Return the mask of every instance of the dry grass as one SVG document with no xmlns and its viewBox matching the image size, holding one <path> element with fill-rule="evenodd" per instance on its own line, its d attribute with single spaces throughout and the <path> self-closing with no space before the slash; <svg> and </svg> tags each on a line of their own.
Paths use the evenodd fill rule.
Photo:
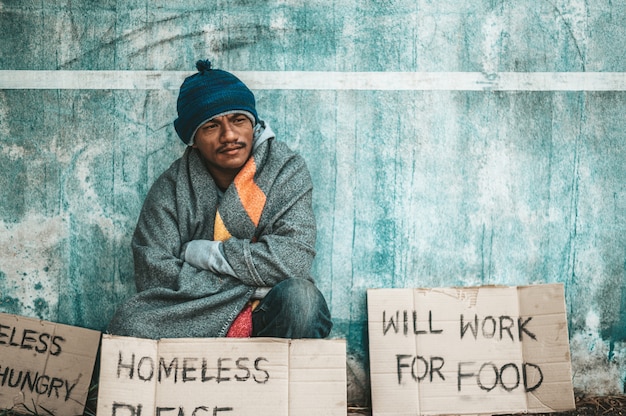
<svg viewBox="0 0 626 416">
<path fill-rule="evenodd" d="M 576 409 L 571 411 L 554 413 L 547 413 L 535 414 L 538 416 L 626 416 L 626 395 L 618 396 L 582 397 L 576 397 Z M 371 410 L 367 408 L 355 406 L 348 407 L 348 415 L 353 416 L 371 416 Z"/>
</svg>

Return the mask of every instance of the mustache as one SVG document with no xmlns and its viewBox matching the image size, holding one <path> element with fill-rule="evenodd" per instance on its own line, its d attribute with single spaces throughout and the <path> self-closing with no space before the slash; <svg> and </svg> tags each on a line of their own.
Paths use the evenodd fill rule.
<svg viewBox="0 0 626 416">
<path fill-rule="evenodd" d="M 243 148 L 247 146 L 247 143 L 238 141 L 236 142 L 224 144 L 218 147 L 217 152 L 225 152 L 238 149 Z"/>
</svg>

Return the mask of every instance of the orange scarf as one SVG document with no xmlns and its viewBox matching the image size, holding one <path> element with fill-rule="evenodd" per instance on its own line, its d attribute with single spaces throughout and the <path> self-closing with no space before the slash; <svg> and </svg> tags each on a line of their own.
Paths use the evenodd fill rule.
<svg viewBox="0 0 626 416">
<path fill-rule="evenodd" d="M 266 201 L 266 196 L 254 181 L 254 176 L 256 172 L 256 163 L 252 155 L 234 179 L 234 185 L 240 200 L 244 209 L 255 226 L 257 227 Z M 226 335 L 228 337 L 243 338 L 250 337 L 252 333 L 252 312 L 260 301 L 256 300 L 247 302 L 243 309 L 237 316 L 231 325 Z M 224 241 L 232 237 L 227 226 L 223 221 L 218 208 L 216 215 L 214 230 L 214 241 Z"/>
</svg>

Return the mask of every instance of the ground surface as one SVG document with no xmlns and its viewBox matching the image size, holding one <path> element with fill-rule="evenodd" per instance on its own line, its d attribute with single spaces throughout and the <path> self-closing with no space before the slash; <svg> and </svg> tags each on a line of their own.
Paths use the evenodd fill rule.
<svg viewBox="0 0 626 416">
<path fill-rule="evenodd" d="M 566 412 L 534 414 L 536 416 L 626 416 L 626 394 L 619 396 L 585 397 L 576 397 L 576 410 Z M 350 406 L 347 411 L 348 416 L 372 416 L 372 411 L 368 408 L 354 406 Z M 95 402 L 89 403 L 85 412 L 85 416 L 95 416 Z M 14 412 L 7 410 L 0 410 L 0 416 L 16 416 Z"/>
<path fill-rule="evenodd" d="M 552 413 L 547 413 L 535 414 L 538 416 L 620 416 L 626 416 L 626 394 L 619 396 L 587 397 L 580 397 L 576 398 L 576 410 L 566 412 Z M 357 407 L 350 407 L 348 410 L 348 416 L 371 416 L 371 410 L 367 408 Z"/>
</svg>

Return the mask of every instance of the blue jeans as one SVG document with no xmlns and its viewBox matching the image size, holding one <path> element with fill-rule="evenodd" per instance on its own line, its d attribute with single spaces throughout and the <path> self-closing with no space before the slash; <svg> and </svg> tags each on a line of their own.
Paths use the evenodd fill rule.
<svg viewBox="0 0 626 416">
<path fill-rule="evenodd" d="M 252 314 L 253 328 L 252 337 L 272 337 L 296 339 L 301 338 L 325 338 L 330 333 L 332 326 L 329 309 L 323 295 L 313 283 L 307 280 L 299 279 L 287 279 L 274 286 L 262 300 Z"/>
</svg>

